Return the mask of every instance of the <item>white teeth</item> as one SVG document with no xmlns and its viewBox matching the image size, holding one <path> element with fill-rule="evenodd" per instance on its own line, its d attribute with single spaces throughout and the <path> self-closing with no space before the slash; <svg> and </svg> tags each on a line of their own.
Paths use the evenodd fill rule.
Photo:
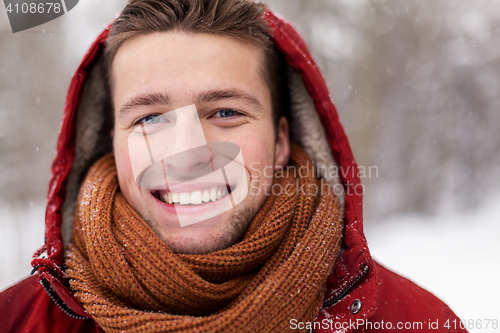
<svg viewBox="0 0 500 333">
<path fill-rule="evenodd" d="M 217 199 L 217 192 L 216 188 L 211 188 L 210 191 L 210 200 L 212 201 L 216 201 Z"/>
<path fill-rule="evenodd" d="M 210 196 L 208 190 L 204 190 L 202 194 L 202 201 L 205 202 L 205 203 L 210 201 Z"/>
<path fill-rule="evenodd" d="M 191 193 L 190 200 L 191 198 L 190 203 L 193 204 L 201 204 L 202 200 L 202 196 L 201 191 L 194 191 Z"/>
<path fill-rule="evenodd" d="M 199 190 L 191 192 L 176 193 L 174 192 L 164 192 L 160 193 L 160 198 L 162 201 L 170 204 L 175 203 L 179 203 L 183 205 L 187 205 L 189 204 L 196 205 L 212 201 L 213 202 L 229 194 L 226 188 L 222 189 L 215 187 L 203 190 Z"/>
<path fill-rule="evenodd" d="M 180 204 L 189 204 L 190 202 L 190 197 L 189 193 L 180 193 Z"/>
</svg>

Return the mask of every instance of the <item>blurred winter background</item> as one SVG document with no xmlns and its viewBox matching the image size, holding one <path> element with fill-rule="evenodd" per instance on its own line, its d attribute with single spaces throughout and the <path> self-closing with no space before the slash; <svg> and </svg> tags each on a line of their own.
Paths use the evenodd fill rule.
<svg viewBox="0 0 500 333">
<path fill-rule="evenodd" d="M 307 40 L 327 80 L 359 165 L 366 167 L 375 166 L 378 172 L 365 179 L 365 230 L 372 254 L 382 263 L 430 290 L 448 303 L 457 314 L 465 319 L 483 319 L 483 328 L 469 329 L 472 333 L 493 331 L 484 327 L 484 319 L 500 319 L 499 255 L 500 249 L 500 2 L 493 0 L 390 1 L 360 0 L 268 0 L 271 7 L 289 19 Z M 0 288 L 4 289 L 29 274 L 31 253 L 43 244 L 44 204 L 62 108 L 71 76 L 94 38 L 110 23 L 124 5 L 124 1 L 82 0 L 73 10 L 52 22 L 15 34 L 11 32 L 4 6 L 0 5 Z"/>
</svg>

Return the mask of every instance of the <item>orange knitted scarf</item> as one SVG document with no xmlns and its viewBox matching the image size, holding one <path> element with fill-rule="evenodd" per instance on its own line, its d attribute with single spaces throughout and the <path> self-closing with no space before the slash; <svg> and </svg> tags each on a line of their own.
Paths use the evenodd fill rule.
<svg viewBox="0 0 500 333">
<path fill-rule="evenodd" d="M 274 180 L 288 191 L 277 195 L 271 194 L 252 222 L 242 241 L 227 249 L 203 255 L 175 255 L 128 204 L 119 190 L 115 163 L 112 155 L 105 156 L 93 165 L 81 187 L 76 211 L 72 240 L 68 248 L 65 264 L 72 291 L 98 324 L 107 332 L 290 332 L 290 320 L 295 319 L 300 322 L 313 321 L 321 308 L 326 280 L 338 255 L 342 234 L 341 210 L 333 191 L 322 181 L 315 178 L 312 163 L 302 149 L 293 146 L 291 163 L 296 169 L 309 167 L 307 176 L 294 178 L 294 172 Z"/>
</svg>

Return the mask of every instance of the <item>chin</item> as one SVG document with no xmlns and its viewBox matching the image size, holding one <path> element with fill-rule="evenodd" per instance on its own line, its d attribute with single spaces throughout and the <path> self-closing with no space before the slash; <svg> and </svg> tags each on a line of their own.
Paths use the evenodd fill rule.
<svg viewBox="0 0 500 333">
<path fill-rule="evenodd" d="M 174 253 L 181 254 L 205 254 L 210 253 L 228 248 L 239 242 L 243 237 L 252 221 L 255 214 L 249 209 L 240 208 L 232 210 L 201 222 L 183 227 L 176 223 L 176 226 L 166 227 L 165 223 L 149 223 L 153 230 L 160 238 Z"/>
</svg>

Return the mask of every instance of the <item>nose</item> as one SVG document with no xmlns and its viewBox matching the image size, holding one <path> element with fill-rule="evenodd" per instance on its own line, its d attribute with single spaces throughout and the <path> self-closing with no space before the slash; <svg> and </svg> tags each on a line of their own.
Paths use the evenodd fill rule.
<svg viewBox="0 0 500 333">
<path fill-rule="evenodd" d="M 181 153 L 197 147 L 203 146 L 207 145 L 196 107 L 193 105 L 175 110 L 176 114 L 176 121 L 173 129 L 173 133 L 171 145 L 165 152 L 164 157 L 165 158 L 175 154 Z"/>
<path fill-rule="evenodd" d="M 172 134 L 170 137 L 170 142 L 164 151 L 163 158 L 164 165 L 167 178 L 173 179 L 177 178 L 187 180 L 196 178 L 211 172 L 211 157 L 195 104 L 190 106 L 175 110 L 176 114 L 176 122 L 172 129 Z"/>
</svg>

